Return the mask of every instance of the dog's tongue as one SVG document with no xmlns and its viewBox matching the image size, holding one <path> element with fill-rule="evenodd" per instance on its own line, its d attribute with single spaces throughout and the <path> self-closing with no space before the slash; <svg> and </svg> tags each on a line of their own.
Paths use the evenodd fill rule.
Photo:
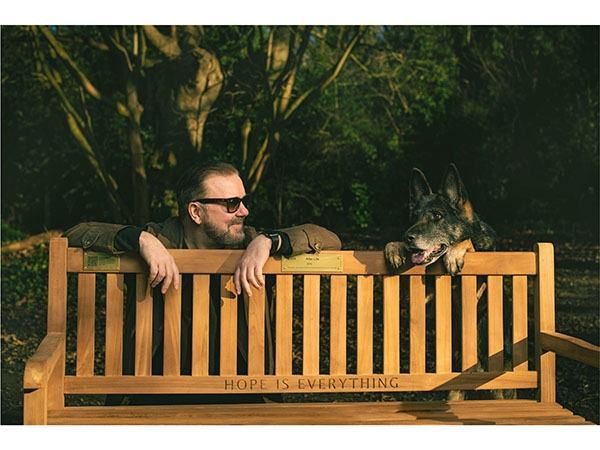
<svg viewBox="0 0 600 450">
<path fill-rule="evenodd" d="M 417 265 L 421 264 L 435 251 L 439 250 L 441 246 L 438 246 L 424 251 L 413 253 L 411 256 L 412 263 Z"/>
</svg>

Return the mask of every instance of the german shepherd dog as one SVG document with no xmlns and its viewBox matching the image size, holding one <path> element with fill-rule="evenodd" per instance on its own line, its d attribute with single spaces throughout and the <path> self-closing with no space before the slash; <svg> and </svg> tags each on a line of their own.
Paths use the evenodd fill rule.
<svg viewBox="0 0 600 450">
<path fill-rule="evenodd" d="M 386 243 L 384 253 L 387 263 L 396 270 L 409 261 L 416 265 L 429 265 L 441 258 L 443 264 L 450 275 L 457 275 L 464 267 L 464 256 L 467 251 L 494 251 L 496 247 L 496 234 L 490 225 L 480 220 L 474 212 L 465 187 L 454 164 L 450 164 L 444 175 L 440 189 L 437 193 L 433 192 L 424 175 L 419 169 L 413 168 L 409 184 L 409 213 L 411 225 L 403 235 L 403 241 Z M 514 392 L 492 391 L 493 398 L 510 398 L 514 396 Z M 450 391 L 449 400 L 458 400 L 464 398 L 465 393 L 460 391 Z M 480 299 L 487 285 L 481 282 L 476 297 Z M 482 322 L 479 321 L 479 338 L 483 335 Z M 470 393 L 469 397 L 480 398 L 480 394 Z M 428 295 L 426 303 L 434 296 Z M 453 333 L 453 338 L 457 338 L 457 333 Z M 454 360 L 459 357 L 455 353 Z M 457 312 L 457 307 L 451 309 Z"/>
<path fill-rule="evenodd" d="M 495 251 L 496 233 L 489 225 L 479 219 L 474 212 L 466 190 L 455 165 L 451 163 L 444 175 L 441 187 L 438 193 L 433 193 L 423 173 L 414 167 L 411 174 L 409 188 L 409 212 L 412 225 L 404 234 L 402 242 L 391 242 L 386 245 L 384 251 L 386 260 L 392 268 L 397 269 L 406 263 L 409 257 L 414 265 L 428 265 L 441 258 L 448 274 L 455 275 L 462 270 L 464 263 L 464 256 L 467 251 Z"/>
</svg>

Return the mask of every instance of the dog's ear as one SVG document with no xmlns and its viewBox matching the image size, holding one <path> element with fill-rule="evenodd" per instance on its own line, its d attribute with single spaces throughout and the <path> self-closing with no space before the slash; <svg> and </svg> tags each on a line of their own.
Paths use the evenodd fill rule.
<svg viewBox="0 0 600 450">
<path fill-rule="evenodd" d="M 458 172 L 458 170 L 454 164 L 450 164 L 443 178 L 441 192 L 451 203 L 455 207 L 459 210 L 461 215 L 465 217 L 471 224 L 474 220 L 474 215 L 472 206 L 469 200 L 467 192 Z"/>
<path fill-rule="evenodd" d="M 409 186 L 409 207 L 411 212 L 412 212 L 417 203 L 425 196 L 432 194 L 432 191 L 423 172 L 417 168 L 413 168 L 411 174 Z"/>
<path fill-rule="evenodd" d="M 460 207 L 461 206 L 468 202 L 468 195 L 465 187 L 459 175 L 458 170 L 454 164 L 450 164 L 445 173 L 442 182 L 441 193 L 450 201 L 452 205 Z"/>
</svg>

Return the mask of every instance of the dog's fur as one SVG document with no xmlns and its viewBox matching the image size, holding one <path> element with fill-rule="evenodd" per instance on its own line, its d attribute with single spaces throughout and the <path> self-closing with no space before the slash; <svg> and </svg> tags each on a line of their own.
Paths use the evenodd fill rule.
<svg viewBox="0 0 600 450">
<path fill-rule="evenodd" d="M 403 242 L 391 242 L 386 245 L 384 251 L 386 260 L 391 267 L 397 269 L 409 260 L 418 265 L 428 265 L 441 258 L 449 274 L 455 275 L 461 271 L 464 264 L 464 256 L 467 251 L 495 251 L 496 233 L 489 225 L 479 219 L 474 212 L 456 166 L 451 164 L 444 175 L 441 187 L 438 193 L 433 193 L 423 173 L 415 167 L 411 174 L 409 190 L 409 209 L 412 226 L 404 233 Z"/>
<path fill-rule="evenodd" d="M 398 269 L 409 261 L 417 265 L 429 265 L 441 258 L 449 275 L 456 275 L 462 270 L 464 263 L 464 256 L 467 251 L 494 251 L 496 246 L 496 233 L 488 224 L 480 220 L 474 212 L 465 187 L 454 164 L 450 164 L 445 173 L 440 189 L 437 193 L 433 193 L 423 173 L 415 167 L 412 171 L 409 184 L 409 209 L 411 225 L 405 233 L 401 242 L 391 242 L 386 245 L 384 252 L 387 263 L 394 269 Z M 497 390 L 492 392 L 492 397 L 498 399 L 514 397 L 514 393 Z M 466 393 L 462 391 L 450 391 L 449 400 L 462 400 Z M 485 281 L 479 285 L 477 296 L 479 301 L 486 288 Z M 479 322 L 478 340 L 484 334 Z M 479 398 L 478 394 L 470 393 L 469 397 Z M 430 294 L 426 299 L 426 303 L 434 296 Z M 452 307 L 453 312 L 459 310 Z M 455 332 L 452 338 L 457 338 Z M 453 348 L 458 348 L 456 342 Z M 453 356 L 457 360 L 459 355 Z M 478 364 L 477 370 L 481 370 Z"/>
</svg>

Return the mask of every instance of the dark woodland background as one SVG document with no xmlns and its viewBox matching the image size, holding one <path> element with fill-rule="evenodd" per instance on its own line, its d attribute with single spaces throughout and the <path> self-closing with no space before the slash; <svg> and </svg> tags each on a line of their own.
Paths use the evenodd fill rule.
<svg viewBox="0 0 600 450">
<path fill-rule="evenodd" d="M 398 239 L 407 225 L 408 179 L 412 167 L 422 168 L 435 190 L 449 162 L 456 163 L 477 213 L 500 233 L 499 250 L 530 250 L 535 241 L 554 241 L 557 251 L 557 283 L 558 330 L 598 344 L 599 26 L 6 26 L 2 26 L 1 228 L 2 232 L 2 421 L 19 423 L 22 367 L 44 334 L 47 255 L 44 239 L 84 220 L 140 224 L 166 219 L 176 211 L 174 188 L 178 176 L 194 161 L 226 160 L 238 167 L 251 195 L 249 224 L 267 228 L 313 222 L 330 228 L 341 236 L 345 248 L 383 249 L 386 241 Z M 598 373 L 591 372 L 580 392 L 571 393 L 573 403 L 583 405 L 588 419 L 598 421 Z M 568 366 L 566 377 L 584 373 L 578 366 Z"/>
<path fill-rule="evenodd" d="M 572 222 L 598 228 L 598 27 L 523 26 L 467 27 L 416 26 L 366 27 L 338 26 L 307 27 L 225 26 L 188 27 L 2 27 L 2 232 L 40 233 L 45 230 L 63 229 L 84 220 L 140 223 L 167 218 L 175 208 L 174 185 L 181 172 L 193 161 L 226 160 L 240 168 L 252 197 L 250 222 L 259 226 L 289 225 L 311 220 L 338 231 L 362 230 L 406 224 L 408 176 L 412 167 L 422 168 L 435 190 L 449 161 L 457 164 L 477 212 L 492 224 L 526 222 L 532 226 L 553 227 Z"/>
</svg>

